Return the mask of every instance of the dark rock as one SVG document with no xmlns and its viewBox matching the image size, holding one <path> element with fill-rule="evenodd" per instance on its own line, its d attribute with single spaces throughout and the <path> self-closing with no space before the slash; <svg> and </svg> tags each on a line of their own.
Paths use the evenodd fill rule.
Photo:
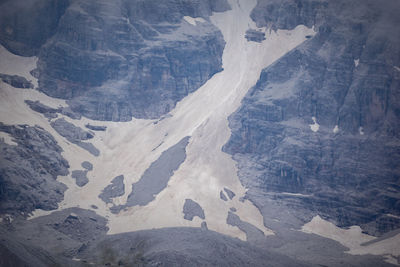
<svg viewBox="0 0 400 267">
<path fill-rule="evenodd" d="M 221 189 L 220 194 L 220 199 L 224 201 L 228 201 L 228 199 L 223 191 Z"/>
<path fill-rule="evenodd" d="M 154 162 L 151 165 L 144 173 L 138 182 L 132 185 L 132 192 L 129 194 L 126 206 L 133 206 L 137 205 L 144 206 L 153 200 L 157 194 L 161 192 L 167 185 L 170 178 L 183 162 L 186 158 L 186 146 L 188 145 L 190 137 L 186 137 L 162 153 L 160 157 Z"/>
<path fill-rule="evenodd" d="M 69 163 L 61 156 L 62 149 L 57 144 L 54 138 L 42 128 L 38 127 L 31 127 L 26 125 L 10 126 L 0 123 L 0 131 L 8 133 L 18 145 L 8 145 L 0 140 L 0 213 L 6 213 L 19 216 L 25 216 L 36 209 L 51 210 L 58 208 L 58 204 L 63 198 L 63 193 L 67 189 L 65 185 L 56 181 L 58 175 L 64 176 L 68 174 Z"/>
<path fill-rule="evenodd" d="M 94 125 L 86 124 L 85 127 L 91 130 L 96 131 L 106 131 L 107 127 L 105 126 L 98 126 Z"/>
<path fill-rule="evenodd" d="M 231 199 L 232 200 L 236 195 L 234 192 L 226 188 L 224 188 L 224 190 L 228 196 L 230 200 Z"/>
<path fill-rule="evenodd" d="M 264 40 L 266 40 L 265 35 L 265 33 L 259 30 L 252 29 L 248 29 L 246 32 L 245 38 L 249 41 L 257 42 L 261 43 Z"/>
<path fill-rule="evenodd" d="M 229 6 L 225 0 L 211 1 L 198 1 L 181 3 L 175 0 L 163 1 L 159 0 L 146 2 L 136 0 L 130 1 L 126 0 L 115 2 L 93 0 L 87 1 L 80 0 L 71 2 L 58 24 L 55 35 L 41 49 L 38 62 L 40 90 L 51 96 L 66 99 L 73 111 L 92 119 L 114 121 L 129 121 L 133 116 L 139 118 L 157 118 L 171 110 L 179 100 L 196 90 L 216 73 L 222 70 L 222 53 L 225 43 L 220 32 L 208 19 L 213 11 L 222 11 Z M 205 18 L 205 22 L 194 26 L 182 21 L 185 15 Z"/>
<path fill-rule="evenodd" d="M 235 212 L 237 211 L 237 209 L 233 207 L 232 208 L 231 206 L 230 211 Z"/>
<path fill-rule="evenodd" d="M 201 224 L 201 229 L 204 230 L 208 230 L 208 227 L 206 221 L 203 221 Z"/>
<path fill-rule="evenodd" d="M 57 117 L 57 113 L 61 110 L 59 109 L 55 109 L 47 106 L 43 104 L 38 101 L 25 100 L 25 103 L 33 110 L 44 115 L 45 117 L 50 119 L 55 118 Z"/>
<path fill-rule="evenodd" d="M 205 218 L 204 211 L 200 205 L 196 202 L 190 199 L 186 199 L 183 207 L 184 219 L 192 221 L 195 216 L 197 216 L 202 219 L 204 220 Z"/>
<path fill-rule="evenodd" d="M 89 181 L 87 177 L 87 170 L 84 171 L 80 170 L 75 170 L 73 171 L 72 172 L 71 177 L 75 179 L 76 181 L 76 185 L 79 185 L 77 186 L 82 187 L 88 183 Z"/>
<path fill-rule="evenodd" d="M 238 163 L 238 174 L 243 185 L 249 189 L 247 196 L 266 216 L 270 216 L 271 200 L 298 218 L 301 225 L 317 214 L 341 226 L 360 225 L 369 233 L 378 235 L 399 227 L 399 222 L 383 219 L 384 214 L 400 215 L 398 206 L 400 202 L 398 185 L 400 154 L 400 113 L 399 94 L 400 76 L 393 66 L 400 66 L 400 36 L 391 34 L 391 29 L 399 24 L 400 5 L 392 0 L 384 5 L 373 1 L 259 1 L 251 16 L 259 27 L 267 26 L 273 29 L 291 29 L 300 24 L 314 26 L 319 33 L 263 71 L 257 84 L 248 92 L 240 107 L 229 119 L 232 132 L 231 138 L 224 148 Z M 310 131 L 313 116 L 320 126 L 317 132 Z M 299 195 L 280 194 L 285 192 Z"/>
<path fill-rule="evenodd" d="M 85 169 L 89 171 L 93 170 L 93 166 L 90 162 L 86 161 L 85 161 L 81 163 L 81 166 Z"/>
<path fill-rule="evenodd" d="M 17 75 L 13 75 L 1 74 L 0 72 L 0 79 L 4 82 L 16 88 L 31 89 L 35 88 L 34 87 L 32 83 L 25 78 Z"/>
<path fill-rule="evenodd" d="M 87 142 L 83 142 L 80 140 L 86 140 L 90 139 L 94 137 L 94 134 L 90 132 L 85 131 L 79 127 L 78 127 L 73 124 L 66 121 L 66 120 L 62 118 L 51 122 L 50 124 L 60 135 L 64 137 L 69 141 L 81 147 L 89 152 L 95 156 L 99 156 L 100 152 L 93 144 Z"/>
<path fill-rule="evenodd" d="M 106 203 L 112 203 L 112 198 L 118 197 L 124 195 L 125 193 L 124 176 L 120 175 L 116 177 L 111 181 L 111 184 L 104 188 L 99 196 L 99 198 L 103 200 Z"/>
<path fill-rule="evenodd" d="M 64 13 L 70 1 L 68 0 L 17 0 L 9 1 L 5 0 L 0 2 L 0 43 L 10 51 L 13 53 L 24 56 L 31 56 L 36 55 L 42 46 L 56 31 L 60 18 Z"/>
</svg>

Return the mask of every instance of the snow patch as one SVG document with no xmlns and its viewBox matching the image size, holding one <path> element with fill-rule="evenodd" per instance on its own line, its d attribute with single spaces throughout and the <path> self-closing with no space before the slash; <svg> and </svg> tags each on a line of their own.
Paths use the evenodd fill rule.
<svg viewBox="0 0 400 267">
<path fill-rule="evenodd" d="M 372 241 L 376 239 L 376 237 L 364 234 L 359 226 L 352 226 L 348 229 L 343 229 L 338 227 L 332 223 L 322 219 L 320 216 L 315 216 L 311 221 L 302 227 L 301 231 L 307 233 L 320 235 L 320 236 L 334 240 L 340 243 L 350 250 L 345 252 L 354 255 L 364 255 L 368 254 L 377 255 L 384 255 L 387 262 L 394 263 L 393 259 L 400 256 L 400 234 L 395 235 L 395 236 L 365 245 L 362 244 Z"/>
<path fill-rule="evenodd" d="M 339 132 L 339 128 L 338 125 L 335 125 L 334 130 L 333 128 L 333 133 L 335 133 L 335 134 Z"/>
<path fill-rule="evenodd" d="M 364 135 L 365 134 L 364 131 L 363 127 L 360 126 L 359 129 L 359 133 L 360 135 Z"/>
<path fill-rule="evenodd" d="M 357 60 L 354 60 L 354 64 L 356 68 L 359 64 L 359 59 L 355 59 Z"/>
<path fill-rule="evenodd" d="M 314 123 L 309 125 L 311 130 L 314 132 L 318 132 L 320 126 L 317 122 L 316 117 L 312 117 L 312 119 Z"/>
<path fill-rule="evenodd" d="M 183 19 L 190 24 L 194 26 L 198 25 L 197 24 L 197 22 L 202 23 L 206 22 L 205 21 L 203 18 L 199 17 L 195 18 L 188 16 L 184 16 Z"/>
<path fill-rule="evenodd" d="M 400 67 L 396 66 L 394 66 L 394 69 L 400 72 Z"/>
</svg>

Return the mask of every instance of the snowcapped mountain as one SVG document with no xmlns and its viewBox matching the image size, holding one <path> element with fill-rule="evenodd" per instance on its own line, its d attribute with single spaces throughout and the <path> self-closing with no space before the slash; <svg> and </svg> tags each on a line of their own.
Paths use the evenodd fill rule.
<svg viewBox="0 0 400 267">
<path fill-rule="evenodd" d="M 5 266 L 375 266 L 400 265 L 400 128 L 400 32 L 396 30 L 400 23 L 400 2 L 395 0 L 373 1 L 365 0 L 337 1 L 315 0 L 115 0 L 5 0 L 0 3 L 0 265 Z"/>
</svg>

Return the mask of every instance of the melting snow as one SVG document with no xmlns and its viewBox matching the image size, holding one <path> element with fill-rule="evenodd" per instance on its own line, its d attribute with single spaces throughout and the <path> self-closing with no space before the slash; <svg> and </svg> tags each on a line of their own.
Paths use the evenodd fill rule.
<svg viewBox="0 0 400 267">
<path fill-rule="evenodd" d="M 197 21 L 198 22 L 202 23 L 206 21 L 203 18 L 199 17 L 195 18 L 189 16 L 185 16 L 183 17 L 185 21 L 186 21 L 192 25 L 196 26 L 197 25 Z"/>
<path fill-rule="evenodd" d="M 317 123 L 316 118 L 317 117 L 312 117 L 312 119 L 314 123 L 309 125 L 312 131 L 314 132 L 318 132 L 320 125 Z"/>
</svg>

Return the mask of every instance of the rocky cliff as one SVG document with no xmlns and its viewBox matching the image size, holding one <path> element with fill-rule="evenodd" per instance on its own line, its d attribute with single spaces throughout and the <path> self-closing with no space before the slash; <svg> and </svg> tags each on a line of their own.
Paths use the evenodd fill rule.
<svg viewBox="0 0 400 267">
<path fill-rule="evenodd" d="M 383 3 L 372 1 L 265 1 L 260 0 L 251 15 L 259 27 L 267 27 L 273 30 L 294 28 L 298 23 L 316 27 L 317 35 L 264 70 L 255 86 L 249 91 L 240 108 L 230 118 L 232 136 L 224 148 L 238 162 L 239 176 L 243 184 L 250 188 L 248 196 L 267 215 L 266 203 L 272 199 L 288 208 L 303 221 L 308 220 L 311 215 L 320 214 L 341 226 L 360 225 L 369 233 L 380 234 L 399 227 L 400 203 L 399 189 L 400 165 L 399 114 L 400 62 L 400 34 L 395 29 L 400 22 L 399 17 L 400 7 L 394 0 Z"/>
</svg>

